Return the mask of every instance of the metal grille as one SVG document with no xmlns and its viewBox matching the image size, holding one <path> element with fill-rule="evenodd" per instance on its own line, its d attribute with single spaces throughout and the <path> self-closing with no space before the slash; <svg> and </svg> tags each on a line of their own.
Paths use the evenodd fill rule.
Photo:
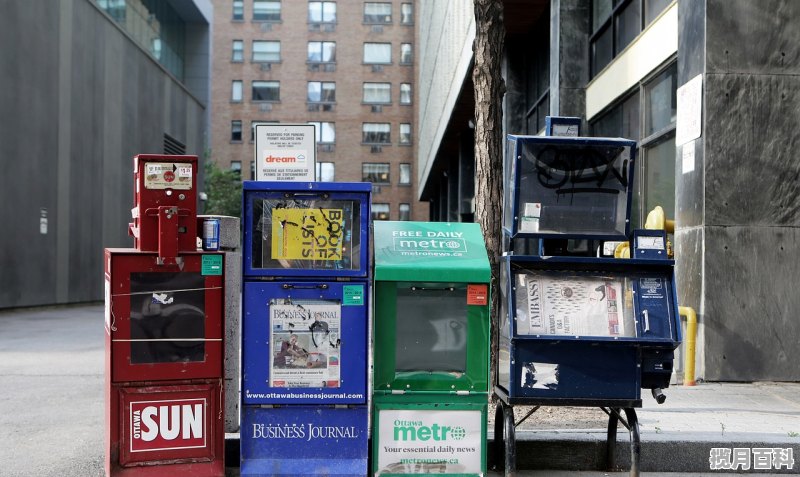
<svg viewBox="0 0 800 477">
<path fill-rule="evenodd" d="M 163 148 L 164 154 L 177 155 L 184 155 L 186 152 L 186 145 L 182 143 L 176 139 L 165 133 L 163 140 Z"/>
</svg>

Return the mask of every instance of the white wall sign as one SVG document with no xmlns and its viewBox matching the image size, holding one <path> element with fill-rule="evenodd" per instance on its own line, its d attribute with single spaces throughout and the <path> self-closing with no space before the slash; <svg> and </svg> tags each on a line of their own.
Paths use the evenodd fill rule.
<svg viewBox="0 0 800 477">
<path fill-rule="evenodd" d="M 379 442 L 377 475 L 410 473 L 441 474 L 480 474 L 483 440 L 482 429 L 482 415 L 480 411 L 452 410 L 445 411 L 409 410 L 380 410 L 378 436 Z"/>
<path fill-rule="evenodd" d="M 315 181 L 315 161 L 316 155 L 315 124 L 256 124 L 255 129 L 255 149 L 256 181 Z"/>
<path fill-rule="evenodd" d="M 676 136 L 676 146 L 680 146 L 701 136 L 702 130 L 702 73 L 677 89 L 677 113 Z"/>
</svg>

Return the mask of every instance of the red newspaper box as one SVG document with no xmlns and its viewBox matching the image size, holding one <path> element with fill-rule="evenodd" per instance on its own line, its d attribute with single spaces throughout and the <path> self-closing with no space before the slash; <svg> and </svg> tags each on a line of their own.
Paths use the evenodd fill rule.
<svg viewBox="0 0 800 477">
<path fill-rule="evenodd" d="M 181 253 L 182 265 L 158 265 L 157 254 L 127 249 L 107 249 L 105 253 L 106 279 L 106 472 L 108 476 L 141 475 L 224 475 L 223 366 L 224 352 L 223 253 Z"/>
<path fill-rule="evenodd" d="M 224 369 L 224 254 L 197 250 L 196 184 L 197 156 L 138 155 L 134 159 L 135 203 L 130 231 L 134 237 L 135 249 L 105 249 L 105 319 L 106 393 L 105 471 L 107 476 L 224 476 Z"/>
</svg>

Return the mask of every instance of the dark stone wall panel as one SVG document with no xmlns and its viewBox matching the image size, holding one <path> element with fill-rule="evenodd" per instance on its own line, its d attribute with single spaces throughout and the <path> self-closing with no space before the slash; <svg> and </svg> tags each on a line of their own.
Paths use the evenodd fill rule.
<svg viewBox="0 0 800 477">
<path fill-rule="evenodd" d="M 705 262 L 706 294 L 703 320 L 705 324 L 705 379 L 715 381 L 795 381 L 800 379 L 797 357 L 800 353 L 800 321 L 796 318 L 800 313 L 800 295 L 797 291 L 797 285 L 800 281 L 800 267 L 796 266 L 798 248 L 800 244 L 800 230 L 795 228 L 775 227 L 706 227 Z"/>
<path fill-rule="evenodd" d="M 704 195 L 705 180 L 704 161 L 704 139 L 702 136 L 677 148 L 677 154 L 675 170 L 676 177 L 675 182 L 675 220 L 677 229 L 701 226 L 704 220 L 704 211 L 706 199 Z M 686 148 L 694 148 L 694 169 L 688 172 L 683 173 L 683 153 Z"/>
<path fill-rule="evenodd" d="M 796 21 L 800 16 L 800 2 L 793 0 L 707 0 L 707 73 L 762 73 L 766 71 L 783 74 L 800 74 L 800 30 Z M 696 2 L 682 2 L 692 4 Z"/>
<path fill-rule="evenodd" d="M 705 0 L 678 1 L 678 42 L 680 46 L 678 52 L 678 86 L 683 85 L 691 79 L 705 71 L 705 48 L 706 22 L 705 15 L 706 9 Z"/>
<path fill-rule="evenodd" d="M 105 136 L 103 117 L 103 89 L 105 58 L 97 47 L 97 41 L 102 30 L 102 24 L 98 20 L 96 9 L 87 2 L 75 1 L 73 10 L 71 84 L 72 91 L 70 141 L 70 151 L 69 210 L 63 211 L 69 215 L 69 233 L 68 302 L 83 302 L 97 299 L 100 284 L 97 277 L 103 274 L 102 237 L 102 216 L 100 203 L 103 199 L 102 191 L 103 145 Z"/>
<path fill-rule="evenodd" d="M 0 177 L 0 222 L 3 226 L 0 235 L 0 262 L 3 268 L 0 274 L 0 308 L 55 302 L 57 206 L 58 136 L 57 122 L 59 106 L 59 7 L 53 2 L 12 2 L 3 2 L 0 17 L 0 108 L 3 116 L 0 128 L 0 159 L 2 166 Z M 41 208 L 46 210 L 47 234 L 40 233 Z"/>
<path fill-rule="evenodd" d="M 800 137 L 797 133 L 797 126 L 800 122 L 800 76 L 738 75 L 707 75 L 705 91 L 705 150 L 706 188 L 705 225 L 800 225 L 800 163 L 797 159 Z"/>
<path fill-rule="evenodd" d="M 127 234 L 132 198 L 132 156 L 141 152 L 162 153 L 165 131 L 187 143 L 187 153 L 202 155 L 206 130 L 204 108 L 97 8 L 93 0 L 74 0 L 59 2 L 5 2 L 0 21 L 0 45 L 24 45 L 24 48 L 0 48 L 0 110 L 7 119 L 0 131 L 0 155 L 4 164 L 0 193 L 0 223 L 9 224 L 0 235 L 0 262 L 4 267 L 0 279 L 0 308 L 46 305 L 103 299 L 103 247 L 133 246 Z M 41 209 L 47 209 L 47 234 L 39 233 Z"/>
<path fill-rule="evenodd" d="M 674 248 L 676 264 L 675 269 L 678 302 L 679 306 L 688 306 L 694 308 L 698 315 L 698 319 L 703 319 L 700 317 L 703 286 L 704 230 L 701 226 L 688 229 L 679 229 L 674 235 Z"/>
</svg>

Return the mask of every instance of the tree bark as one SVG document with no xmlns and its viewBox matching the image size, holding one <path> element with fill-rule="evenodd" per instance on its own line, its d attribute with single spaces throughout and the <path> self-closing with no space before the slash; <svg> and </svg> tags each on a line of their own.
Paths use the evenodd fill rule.
<svg viewBox="0 0 800 477">
<path fill-rule="evenodd" d="M 474 0 L 476 32 L 473 48 L 474 58 L 473 77 L 475 96 L 475 217 L 483 232 L 491 267 L 492 286 L 490 316 L 491 324 L 490 387 L 496 382 L 499 308 L 499 266 L 502 253 L 502 217 L 503 165 L 502 154 L 503 148 L 502 99 L 505 92 L 505 86 L 501 71 L 501 63 L 505 34 L 503 19 L 503 5 L 501 0 Z"/>
</svg>

